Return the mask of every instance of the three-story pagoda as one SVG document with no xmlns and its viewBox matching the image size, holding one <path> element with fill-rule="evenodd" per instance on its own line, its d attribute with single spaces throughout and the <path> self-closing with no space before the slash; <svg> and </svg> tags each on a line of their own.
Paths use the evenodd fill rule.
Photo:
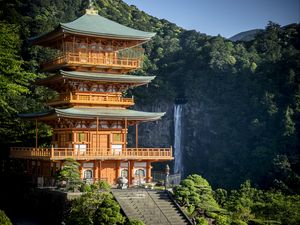
<svg viewBox="0 0 300 225">
<path fill-rule="evenodd" d="M 96 10 L 89 8 L 83 16 L 70 23 L 61 23 L 56 29 L 51 32 L 33 39 L 33 44 L 58 50 L 60 54 L 48 62 L 41 65 L 43 71 L 51 73 L 49 77 L 37 80 L 36 84 L 48 87 L 58 92 L 58 98 L 47 103 L 53 109 L 46 112 L 20 115 L 21 117 L 50 125 L 53 129 L 53 134 L 51 147 L 47 148 L 38 147 L 38 139 L 35 147 L 11 147 L 11 157 L 26 160 L 27 172 L 34 177 L 51 178 L 63 165 L 66 159 L 71 158 L 80 163 L 81 179 L 105 180 L 114 185 L 119 177 L 127 177 L 130 185 L 140 182 L 151 182 L 151 162 L 172 160 L 172 148 L 138 148 L 138 124 L 142 122 L 159 120 L 165 113 L 154 113 L 138 111 L 127 109 L 134 104 L 134 98 L 124 98 L 122 95 L 127 89 L 146 84 L 152 81 L 154 76 L 141 76 L 127 75 L 132 71 L 141 68 L 143 59 L 143 49 L 141 45 L 151 39 L 155 34 L 130 28 L 99 16 Z M 127 148 L 127 136 L 128 126 L 136 125 L 136 148 Z"/>
</svg>

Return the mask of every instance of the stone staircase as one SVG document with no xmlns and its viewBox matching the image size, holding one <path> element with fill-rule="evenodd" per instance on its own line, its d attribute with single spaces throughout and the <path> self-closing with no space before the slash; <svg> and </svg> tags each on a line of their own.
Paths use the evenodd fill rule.
<svg viewBox="0 0 300 225">
<path fill-rule="evenodd" d="M 112 192 L 114 196 L 119 203 L 124 212 L 128 218 L 134 219 L 138 219 L 142 221 L 147 225 L 186 225 L 191 223 L 176 204 L 169 196 L 167 192 L 163 191 L 158 191 L 142 189 L 125 189 L 127 190 L 113 189 Z"/>
</svg>

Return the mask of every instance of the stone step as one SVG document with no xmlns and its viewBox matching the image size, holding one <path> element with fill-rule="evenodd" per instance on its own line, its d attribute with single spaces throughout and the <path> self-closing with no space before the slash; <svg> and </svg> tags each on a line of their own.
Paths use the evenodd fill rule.
<svg viewBox="0 0 300 225">
<path fill-rule="evenodd" d="M 125 213 L 129 218 L 133 218 L 142 220 L 147 225 L 165 225 L 184 225 L 189 223 L 173 201 L 174 200 L 170 199 L 167 193 L 159 191 L 152 191 L 140 190 L 129 189 L 125 190 L 114 190 L 113 193 L 116 199 L 119 203 Z"/>
</svg>

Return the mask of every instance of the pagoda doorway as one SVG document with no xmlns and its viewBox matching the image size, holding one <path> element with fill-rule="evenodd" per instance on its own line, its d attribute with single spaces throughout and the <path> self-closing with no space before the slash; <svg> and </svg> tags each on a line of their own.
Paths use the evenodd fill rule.
<svg viewBox="0 0 300 225">
<path fill-rule="evenodd" d="M 111 161 L 103 161 L 101 165 L 101 179 L 105 180 L 106 181 L 110 184 L 115 184 L 116 182 L 116 163 Z"/>
<path fill-rule="evenodd" d="M 109 135 L 107 134 L 92 134 L 92 140 L 91 145 L 92 151 L 99 151 L 103 154 L 107 154 L 108 153 L 109 143 Z"/>
</svg>

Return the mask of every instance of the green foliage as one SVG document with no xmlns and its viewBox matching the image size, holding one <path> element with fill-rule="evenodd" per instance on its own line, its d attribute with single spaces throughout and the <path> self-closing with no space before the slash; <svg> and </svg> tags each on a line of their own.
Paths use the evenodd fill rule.
<svg viewBox="0 0 300 225">
<path fill-rule="evenodd" d="M 180 204 L 186 208 L 189 215 L 192 215 L 197 208 L 200 208 L 206 212 L 210 212 L 221 211 L 219 206 L 213 197 L 213 193 L 211 187 L 207 181 L 199 175 L 194 174 L 189 176 L 181 182 L 179 186 L 175 187 L 174 192 L 175 197 Z"/>
<path fill-rule="evenodd" d="M 125 221 L 125 219 L 120 212 L 120 207 L 111 194 L 106 192 L 90 192 L 85 194 L 84 194 L 79 198 L 73 201 L 71 209 L 67 218 L 66 223 L 67 224 L 87 225 L 91 224 L 96 225 L 108 225 L 123 224 Z"/>
<path fill-rule="evenodd" d="M 232 190 L 229 195 L 224 189 L 218 189 L 214 192 L 214 196 L 223 208 L 220 207 L 212 198 L 212 191 L 207 181 L 198 175 L 192 175 L 181 182 L 180 186 L 174 188 L 174 194 L 176 199 L 183 208 L 187 211 L 189 216 L 195 219 L 198 224 L 208 224 L 208 221 L 214 220 L 216 225 L 239 225 L 278 224 L 295 225 L 300 223 L 300 213 L 299 209 L 300 205 L 300 195 L 286 195 L 277 191 L 265 191 L 256 189 L 251 186 L 250 181 L 243 183 L 238 190 Z M 196 193 L 199 194 L 198 198 L 201 201 L 194 201 L 194 197 Z M 187 194 L 187 190 L 189 190 L 189 194 Z"/>
<path fill-rule="evenodd" d="M 266 191 L 258 190 L 252 187 L 251 186 L 249 181 L 248 181 L 241 185 L 240 189 L 236 191 L 231 191 L 231 193 L 224 205 L 225 209 L 229 211 L 234 222 L 240 224 L 284 224 L 299 224 L 300 220 L 299 204 L 300 204 L 300 195 L 285 195 L 280 192 Z"/>
<path fill-rule="evenodd" d="M 202 217 L 197 217 L 196 220 L 196 224 L 199 225 L 209 225 L 208 221 L 204 218 Z"/>
<path fill-rule="evenodd" d="M 3 210 L 0 210 L 0 224 L 3 225 L 12 225 L 12 224 L 9 218 L 8 218 Z"/>
<path fill-rule="evenodd" d="M 63 168 L 59 171 L 57 176 L 57 180 L 61 181 L 65 181 L 67 183 L 66 185 L 69 191 L 70 190 L 75 191 L 80 189 L 81 186 L 82 188 L 82 181 L 81 181 L 79 168 L 80 164 L 76 161 L 73 159 L 66 159 L 66 160 L 63 165 Z M 86 189 L 88 187 L 83 187 L 83 189 Z"/>
<path fill-rule="evenodd" d="M 92 192 L 94 190 L 92 186 L 93 185 L 91 185 L 84 183 L 82 185 L 81 183 L 80 190 L 79 188 L 80 192 Z"/>
<path fill-rule="evenodd" d="M 108 191 L 112 188 L 111 187 L 108 182 L 101 180 L 99 181 L 98 181 L 91 185 L 92 190 L 99 190 Z"/>
<path fill-rule="evenodd" d="M 225 212 L 219 206 L 215 200 L 213 196 L 213 192 L 211 187 L 207 181 L 199 175 L 194 174 L 189 176 L 185 179 L 181 181 L 180 185 L 174 188 L 174 194 L 175 198 L 178 202 L 183 208 L 190 217 L 195 217 L 197 224 L 208 224 L 208 221 L 202 215 L 211 215 L 215 212 Z"/>
<path fill-rule="evenodd" d="M 220 189 L 216 189 L 214 193 L 214 197 L 219 205 L 224 206 L 225 201 L 226 203 L 227 197 L 227 191 L 224 189 L 218 188 Z"/>
<path fill-rule="evenodd" d="M 26 67 L 26 62 L 22 60 L 19 54 L 21 42 L 19 35 L 19 26 L 2 22 L 0 22 L 0 109 L 2 113 L 10 113 L 18 111 L 16 105 L 12 104 L 14 99 L 29 93 L 29 82 L 34 80 L 36 77 L 36 75 L 25 70 L 24 67 Z"/>
</svg>

